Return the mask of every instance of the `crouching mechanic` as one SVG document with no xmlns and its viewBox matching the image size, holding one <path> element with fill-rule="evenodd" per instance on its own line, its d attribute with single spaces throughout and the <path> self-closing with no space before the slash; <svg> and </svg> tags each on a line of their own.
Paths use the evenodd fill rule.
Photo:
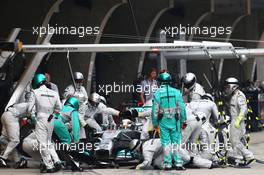
<svg viewBox="0 0 264 175">
<path fill-rule="evenodd" d="M 7 164 L 6 160 L 12 155 L 16 164 L 15 163 L 15 168 L 21 168 L 26 167 L 27 161 L 23 158 L 22 157 L 19 161 L 19 154 L 16 149 L 17 146 L 20 142 L 20 133 L 19 118 L 21 117 L 25 117 L 29 112 L 28 103 L 19 103 L 11 106 L 6 109 L 8 110 L 4 112 L 1 118 L 2 128 L 2 133 L 0 137 L 0 139 L 1 143 L 7 140 L 7 144 L 6 148 L 3 153 L 0 157 L 0 167 L 9 167 Z"/>
<path fill-rule="evenodd" d="M 247 106 L 246 98 L 244 94 L 244 93 L 239 90 L 239 81 L 235 78 L 231 77 L 231 78 L 226 79 L 224 83 L 224 91 L 227 98 L 228 108 L 229 106 L 228 111 L 231 118 L 230 131 L 230 140 L 232 147 L 233 150 L 230 155 L 230 162 L 233 156 L 235 162 L 233 163 L 237 166 L 243 165 L 247 165 L 249 164 L 255 160 L 253 153 L 246 148 L 242 141 L 243 140 L 246 133 L 245 118 L 247 114 L 248 109 Z M 243 160 L 245 160 L 245 164 L 244 162 Z"/>
<path fill-rule="evenodd" d="M 164 169 L 169 171 L 172 167 L 172 153 L 174 159 L 175 165 L 176 170 L 184 170 L 183 163 L 182 159 L 179 153 L 181 142 L 181 124 L 185 123 L 186 119 L 185 108 L 182 96 L 179 90 L 173 88 L 169 85 L 172 80 L 171 76 L 166 72 L 159 75 L 158 80 L 161 85 L 159 89 L 154 93 L 152 111 L 152 123 L 154 128 L 160 128 L 160 133 L 161 143 L 163 148 L 164 154 Z"/>
<path fill-rule="evenodd" d="M 84 127 L 89 126 L 89 127 L 94 129 L 98 132 L 102 132 L 102 129 L 95 119 L 98 114 L 105 114 L 109 115 L 118 116 L 122 118 L 125 118 L 128 112 L 121 112 L 117 110 L 110 107 L 108 107 L 101 102 L 101 98 L 99 94 L 95 93 L 92 93 L 89 98 L 88 103 L 86 107 L 85 113 L 84 117 L 80 117 L 80 122 L 82 127 Z"/>
<path fill-rule="evenodd" d="M 154 169 L 152 168 L 162 169 L 163 165 L 163 157 L 164 155 L 162 146 L 161 141 L 160 139 L 152 139 L 148 140 L 143 143 L 139 143 L 139 142 L 140 141 L 135 139 L 131 141 L 129 146 L 131 150 L 137 151 L 141 150 L 138 148 L 142 147 L 142 153 L 143 159 L 144 161 L 140 164 L 136 166 L 136 169 Z M 209 169 L 213 168 L 218 167 L 215 163 L 209 160 L 196 155 L 191 157 L 187 150 L 180 148 L 179 152 L 181 156 L 183 161 L 183 165 L 185 166 L 189 165 L 190 166 L 195 166 L 199 168 L 209 168 Z"/>
<path fill-rule="evenodd" d="M 45 165 L 45 169 L 41 169 L 41 172 L 53 173 L 53 172 L 57 171 L 52 160 L 50 147 L 51 143 L 51 139 L 53 131 L 53 113 L 56 113 L 60 111 L 62 106 L 59 97 L 58 93 L 47 88 L 45 84 L 46 82 L 46 77 L 42 74 L 36 74 L 34 78 L 33 77 L 32 85 L 33 89 L 31 98 L 29 101 L 29 109 L 32 109 L 34 105 L 36 109 L 36 122 L 35 133 L 39 146 L 39 150 L 42 158 Z"/>
<path fill-rule="evenodd" d="M 60 143 L 62 143 L 59 148 L 58 153 L 67 163 L 67 165 L 70 165 L 72 171 L 82 171 L 77 161 L 73 159 L 70 153 L 79 153 L 80 150 L 76 149 L 72 150 L 71 147 L 72 144 L 79 144 L 80 138 L 80 126 L 78 108 L 79 110 L 79 104 L 78 99 L 74 97 L 69 97 L 71 98 L 67 99 L 62 109 L 59 114 L 53 114 L 56 116 L 54 122 L 54 132 L 58 139 Z M 86 152 L 85 152 L 85 154 L 90 154 Z"/>
<path fill-rule="evenodd" d="M 80 130 L 79 117 L 78 113 L 79 105 L 78 99 L 74 97 L 69 97 L 71 98 L 67 99 L 60 113 L 56 114 L 56 120 L 54 120 L 54 131 L 61 143 L 65 143 L 69 144 L 73 142 L 76 143 L 78 143 L 80 139 Z M 69 131 L 71 131 L 73 138 L 71 138 L 71 135 Z"/>
</svg>

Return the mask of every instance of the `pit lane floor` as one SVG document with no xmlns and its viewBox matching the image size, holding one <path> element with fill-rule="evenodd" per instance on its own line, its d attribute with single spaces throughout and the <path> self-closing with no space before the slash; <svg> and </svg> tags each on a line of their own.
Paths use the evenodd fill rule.
<svg viewBox="0 0 264 175">
<path fill-rule="evenodd" d="M 124 175 L 122 174 L 131 175 L 264 175 L 264 164 L 260 164 L 255 162 L 250 165 L 252 168 L 241 169 L 229 167 L 228 168 L 206 169 L 188 169 L 185 171 L 181 172 L 174 170 L 170 171 L 148 170 L 133 170 L 128 167 L 121 167 L 118 169 L 100 169 L 86 170 L 83 172 L 77 172 L 73 173 L 70 171 L 61 171 L 54 174 L 61 175 L 114 175 Z M 264 160 L 264 131 L 260 132 L 251 134 L 250 150 L 254 151 L 254 154 L 257 159 Z M 5 175 L 9 174 L 16 175 L 23 175 L 40 174 L 38 169 L 29 168 L 27 169 L 0 169 L 0 175 Z"/>
</svg>

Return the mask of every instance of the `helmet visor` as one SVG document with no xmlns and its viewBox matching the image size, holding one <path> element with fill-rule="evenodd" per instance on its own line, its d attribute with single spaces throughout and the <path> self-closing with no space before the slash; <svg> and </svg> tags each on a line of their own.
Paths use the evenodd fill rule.
<svg viewBox="0 0 264 175">
<path fill-rule="evenodd" d="M 195 83 L 195 79 L 193 79 L 193 80 L 188 82 L 184 82 L 184 87 L 188 89 L 192 89 Z"/>
</svg>

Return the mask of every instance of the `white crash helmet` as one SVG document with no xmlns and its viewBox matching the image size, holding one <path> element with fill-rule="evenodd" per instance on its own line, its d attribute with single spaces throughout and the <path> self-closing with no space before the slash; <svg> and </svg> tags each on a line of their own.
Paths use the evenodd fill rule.
<svg viewBox="0 0 264 175">
<path fill-rule="evenodd" d="M 97 93 L 92 93 L 89 97 L 89 103 L 90 101 L 91 105 L 95 106 L 99 106 L 98 105 L 101 101 L 101 96 Z"/>
<path fill-rule="evenodd" d="M 83 74 L 80 72 L 74 72 L 73 76 L 74 78 L 74 80 L 83 80 L 84 78 Z"/>
<path fill-rule="evenodd" d="M 183 83 L 185 88 L 190 89 L 188 90 L 192 90 L 194 87 L 196 83 L 196 79 L 197 81 L 195 74 L 193 73 L 189 73 L 185 74 L 182 80 Z"/>
<path fill-rule="evenodd" d="M 74 80 L 76 84 L 76 88 L 79 89 L 80 89 L 83 83 L 84 77 L 82 73 L 80 72 L 74 72 L 74 76 L 73 74 L 74 78 Z"/>
<path fill-rule="evenodd" d="M 239 82 L 236 78 L 232 77 L 228 78 L 224 81 L 224 92 L 226 96 L 230 96 L 235 90 L 239 88 Z"/>
</svg>

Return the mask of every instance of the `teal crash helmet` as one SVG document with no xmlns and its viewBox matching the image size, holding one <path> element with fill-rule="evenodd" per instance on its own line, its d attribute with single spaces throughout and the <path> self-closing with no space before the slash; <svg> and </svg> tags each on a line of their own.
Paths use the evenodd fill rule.
<svg viewBox="0 0 264 175">
<path fill-rule="evenodd" d="M 172 79 L 170 74 L 166 72 L 162 73 L 158 76 L 158 79 L 157 79 L 160 84 L 167 84 L 171 83 Z"/>
<path fill-rule="evenodd" d="M 33 89 L 37 89 L 38 88 L 45 83 L 46 83 L 46 78 L 44 74 L 36 74 L 33 79 L 32 84 Z"/>
<path fill-rule="evenodd" d="M 75 110 L 79 110 L 79 103 L 78 99 L 74 97 L 71 97 L 67 99 L 65 103 L 65 105 L 73 107 Z"/>
</svg>

